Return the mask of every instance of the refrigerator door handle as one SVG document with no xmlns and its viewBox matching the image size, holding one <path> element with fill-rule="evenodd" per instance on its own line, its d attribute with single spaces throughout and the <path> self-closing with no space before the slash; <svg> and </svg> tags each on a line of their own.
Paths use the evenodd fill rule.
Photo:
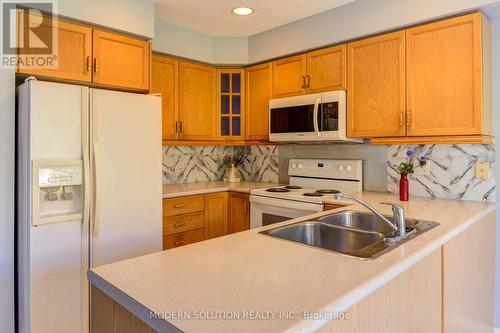
<svg viewBox="0 0 500 333">
<path fill-rule="evenodd" d="M 94 183 L 95 181 L 94 190 L 94 205 L 93 228 L 93 237 L 97 237 L 99 232 L 100 214 L 100 201 L 101 203 L 100 192 L 101 188 L 100 181 L 99 147 L 97 142 L 93 142 L 94 164 Z"/>
</svg>

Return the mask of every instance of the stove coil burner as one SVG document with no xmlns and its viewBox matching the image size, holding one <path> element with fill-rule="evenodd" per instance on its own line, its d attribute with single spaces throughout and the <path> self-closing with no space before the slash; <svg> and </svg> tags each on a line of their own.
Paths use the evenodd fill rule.
<svg viewBox="0 0 500 333">
<path fill-rule="evenodd" d="M 284 187 L 287 189 L 302 189 L 302 188 L 301 186 L 293 185 L 288 185 Z"/>
<path fill-rule="evenodd" d="M 325 194 L 337 194 L 341 192 L 339 190 L 327 189 L 320 189 L 322 190 L 317 190 L 316 193 Z"/>
<path fill-rule="evenodd" d="M 304 196 L 315 197 L 319 197 L 323 196 L 323 194 L 316 192 L 308 192 L 303 194 Z"/>
<path fill-rule="evenodd" d="M 290 190 L 286 188 L 268 188 L 270 189 L 266 189 L 266 191 L 271 192 L 282 193 L 286 192 L 290 192 Z"/>
</svg>

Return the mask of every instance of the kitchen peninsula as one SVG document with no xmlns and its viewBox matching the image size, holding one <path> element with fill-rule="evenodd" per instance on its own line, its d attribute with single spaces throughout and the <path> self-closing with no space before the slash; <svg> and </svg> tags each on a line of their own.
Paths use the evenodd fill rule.
<svg viewBox="0 0 500 333">
<path fill-rule="evenodd" d="M 94 333 L 104 332 L 115 324 L 121 328 L 120 332 L 308 332 L 350 332 L 356 327 L 358 331 L 425 332 L 492 332 L 494 273 L 494 230 L 495 210 L 492 204 L 417 198 L 403 204 L 407 217 L 437 222 L 441 224 L 374 260 L 361 260 L 258 234 L 269 226 L 237 233 L 195 244 L 94 268 L 88 274 L 93 290 L 91 325 Z M 358 195 L 384 213 L 390 214 L 390 208 L 377 204 L 383 201 L 398 203 L 397 197 L 385 193 L 363 192 Z M 342 210 L 364 210 L 360 205 L 346 207 L 273 225 L 271 228 L 316 218 Z M 330 204 L 347 204 L 333 200 Z"/>
</svg>

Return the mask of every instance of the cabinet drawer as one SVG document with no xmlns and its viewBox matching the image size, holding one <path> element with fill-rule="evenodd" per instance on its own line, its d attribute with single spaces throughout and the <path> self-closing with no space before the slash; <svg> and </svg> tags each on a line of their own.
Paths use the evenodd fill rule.
<svg viewBox="0 0 500 333">
<path fill-rule="evenodd" d="M 196 212 L 204 210 L 204 198 L 203 194 L 198 196 L 191 196 L 175 198 L 167 199 L 163 199 L 163 216 L 174 216 L 183 214 Z"/>
<path fill-rule="evenodd" d="M 177 216 L 165 217 L 163 225 L 163 235 L 169 235 L 196 229 L 204 228 L 204 212 L 199 212 L 195 213 Z"/>
<path fill-rule="evenodd" d="M 188 231 L 172 235 L 164 236 L 163 239 L 163 249 L 165 250 L 193 243 L 199 242 L 204 240 L 204 233 L 205 233 L 204 229 L 198 229 L 196 230 Z"/>
</svg>

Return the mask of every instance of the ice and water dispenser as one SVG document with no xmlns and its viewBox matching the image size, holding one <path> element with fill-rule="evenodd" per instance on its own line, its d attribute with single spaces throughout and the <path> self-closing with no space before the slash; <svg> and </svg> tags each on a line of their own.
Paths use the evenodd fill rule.
<svg viewBox="0 0 500 333">
<path fill-rule="evenodd" d="M 33 202 L 32 223 L 34 226 L 44 224 L 67 221 L 72 221 L 82 219 L 83 215 L 83 195 L 84 191 L 82 160 L 37 160 L 33 162 Z"/>
</svg>

